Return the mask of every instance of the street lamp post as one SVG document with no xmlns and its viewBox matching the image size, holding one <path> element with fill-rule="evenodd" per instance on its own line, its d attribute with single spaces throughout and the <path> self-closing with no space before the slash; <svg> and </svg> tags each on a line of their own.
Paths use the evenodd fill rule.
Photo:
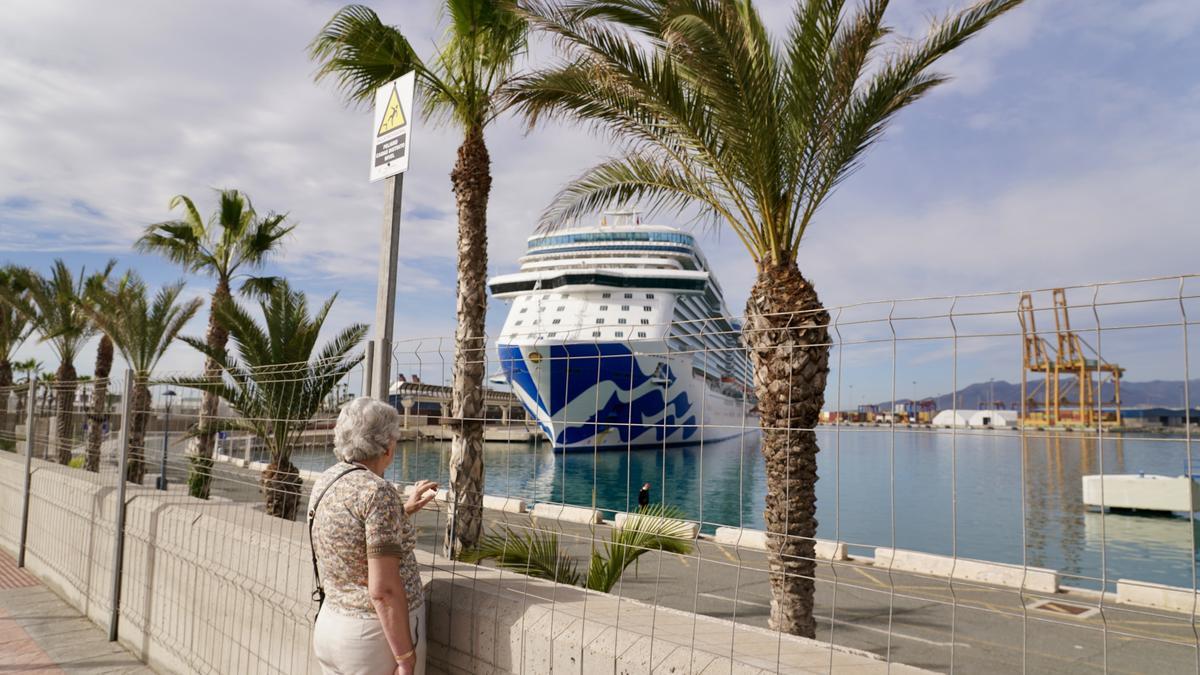
<svg viewBox="0 0 1200 675">
<path fill-rule="evenodd" d="M 156 484 L 156 489 L 166 491 L 168 485 L 166 471 L 167 473 L 167 458 L 170 428 L 169 430 L 171 406 L 176 393 L 169 389 L 164 395 L 166 399 L 165 408 L 165 416 L 163 434 L 163 440 L 160 471 Z"/>
</svg>

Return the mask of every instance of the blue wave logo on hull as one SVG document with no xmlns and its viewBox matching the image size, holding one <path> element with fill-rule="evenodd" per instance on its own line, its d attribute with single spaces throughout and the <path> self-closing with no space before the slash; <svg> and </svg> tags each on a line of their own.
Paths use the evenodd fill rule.
<svg viewBox="0 0 1200 675">
<path fill-rule="evenodd" d="M 697 432 L 696 417 L 690 414 L 693 402 L 686 391 L 672 392 L 678 383 L 677 377 L 665 360 L 635 355 L 627 345 L 616 343 L 553 344 L 536 350 L 538 356 L 528 357 L 516 345 L 498 345 L 502 368 L 509 382 L 517 391 L 531 416 L 537 420 L 556 447 L 578 446 L 613 429 L 621 444 L 690 440 Z M 654 364 L 648 371 L 642 367 L 647 360 Z M 612 433 L 604 437 L 605 444 L 612 443 Z M 573 410 L 580 411 L 574 420 L 569 413 Z"/>
</svg>

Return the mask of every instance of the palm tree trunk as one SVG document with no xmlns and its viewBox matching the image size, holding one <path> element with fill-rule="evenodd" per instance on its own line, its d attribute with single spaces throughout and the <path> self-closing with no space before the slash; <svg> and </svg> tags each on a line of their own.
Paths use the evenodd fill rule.
<svg viewBox="0 0 1200 675">
<path fill-rule="evenodd" d="M 824 400 L 830 346 L 828 330 L 829 318 L 811 284 L 803 277 L 794 261 L 783 265 L 761 263 L 746 308 L 747 325 L 744 332 L 754 370 L 754 380 L 762 429 L 762 452 L 766 461 L 767 491 L 764 515 L 768 534 L 768 565 L 772 596 L 769 628 L 806 637 L 815 637 L 814 604 L 817 456 L 819 449 L 814 431 Z"/>
<path fill-rule="evenodd" d="M 144 379 L 139 378 L 134 388 L 129 433 L 129 451 L 126 469 L 126 480 L 140 485 L 143 481 L 145 472 L 145 435 L 149 416 L 151 397 L 150 390 Z"/>
<path fill-rule="evenodd" d="M 84 467 L 86 471 L 99 472 L 103 426 L 106 419 L 108 378 L 110 374 L 113 360 L 113 343 L 107 335 L 101 335 L 98 347 L 95 365 L 92 407 L 90 413 L 88 434 Z"/>
<path fill-rule="evenodd" d="M 69 464 L 72 458 L 73 408 L 75 399 L 77 374 L 71 362 L 63 362 L 56 373 L 56 382 L 55 386 L 57 390 L 56 403 L 56 436 L 57 458 L 59 463 L 65 465 Z"/>
<path fill-rule="evenodd" d="M 265 506 L 267 514 L 288 520 L 295 520 L 302 490 L 302 481 L 297 468 L 290 461 L 289 457 L 281 457 L 273 460 L 261 474 L 261 485 L 266 497 Z"/>
<path fill-rule="evenodd" d="M 469 129 L 459 151 L 451 176 L 458 212 L 458 246 L 457 323 L 452 379 L 451 413 L 454 424 L 450 465 L 450 495 L 445 542 L 446 555 L 455 558 L 461 551 L 476 547 L 482 531 L 482 499 L 484 487 L 483 442 L 483 390 L 486 346 L 485 335 L 487 256 L 486 214 L 491 183 L 490 159 L 481 127 Z"/>
<path fill-rule="evenodd" d="M 188 481 L 190 495 L 206 500 L 210 494 L 212 460 L 216 435 L 209 427 L 218 416 L 219 398 L 215 393 L 205 392 L 202 399 L 198 422 L 199 430 L 192 447 Z M 228 340 L 228 330 L 218 321 L 216 308 L 232 299 L 228 280 L 220 277 L 211 298 L 209 319 L 206 337 L 206 342 L 209 347 L 216 350 L 224 349 Z M 222 378 L 222 371 L 217 362 L 210 358 L 205 359 L 205 377 L 217 379 Z"/>
</svg>

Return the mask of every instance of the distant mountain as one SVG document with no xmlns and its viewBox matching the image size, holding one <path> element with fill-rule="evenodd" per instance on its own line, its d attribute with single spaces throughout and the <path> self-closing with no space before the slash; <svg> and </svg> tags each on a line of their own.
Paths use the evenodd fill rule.
<svg viewBox="0 0 1200 675">
<path fill-rule="evenodd" d="M 1184 381 L 1153 380 L 1144 382 L 1121 381 L 1121 402 L 1123 408 L 1148 407 L 1184 408 Z M 986 407 L 989 400 L 1001 401 L 1009 409 L 1019 409 L 1021 394 L 1021 384 L 999 380 L 992 382 L 972 383 L 957 391 L 957 408 L 962 409 L 977 409 Z M 948 393 L 933 397 L 939 410 L 954 408 L 954 397 Z M 1192 407 L 1200 405 L 1200 379 L 1192 379 L 1189 390 Z M 1102 391 L 1102 401 L 1107 402 L 1112 400 L 1113 393 L 1111 384 L 1106 384 Z M 1031 390 L 1041 380 L 1030 380 L 1029 385 Z M 878 404 L 885 410 L 891 401 L 884 401 Z M 898 403 L 904 403 L 909 399 L 899 399 Z"/>
</svg>

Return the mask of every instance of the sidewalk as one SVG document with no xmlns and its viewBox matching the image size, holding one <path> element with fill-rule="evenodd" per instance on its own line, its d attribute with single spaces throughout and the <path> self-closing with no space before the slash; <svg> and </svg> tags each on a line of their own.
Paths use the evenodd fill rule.
<svg viewBox="0 0 1200 675">
<path fill-rule="evenodd" d="M 128 673 L 153 674 L 151 670 L 117 644 L 108 642 L 105 632 L 68 605 L 31 575 L 16 566 L 15 559 L 0 550 L 0 673 L 34 673 L 46 675 L 68 673 Z"/>
</svg>

